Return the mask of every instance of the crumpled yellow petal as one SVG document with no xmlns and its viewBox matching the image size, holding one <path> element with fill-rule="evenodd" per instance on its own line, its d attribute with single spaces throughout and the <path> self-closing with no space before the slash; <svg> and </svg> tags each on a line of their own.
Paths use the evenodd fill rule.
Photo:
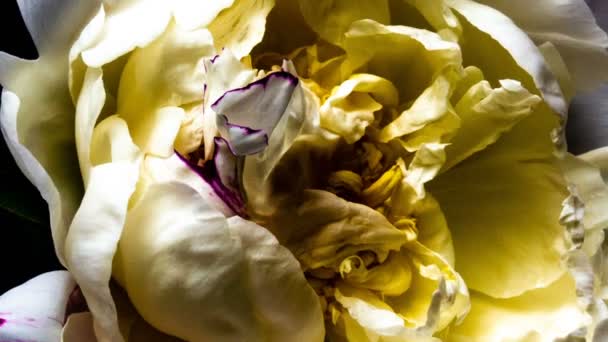
<svg viewBox="0 0 608 342">
<path fill-rule="evenodd" d="M 419 96 L 432 82 L 440 71 L 449 66 L 461 67 L 462 59 L 460 49 L 457 43 L 444 40 L 434 32 L 403 26 L 388 26 L 372 20 L 364 19 L 353 23 L 346 35 L 343 47 L 347 54 L 347 60 L 343 68 L 343 73 L 348 74 L 363 67 L 363 72 L 373 74 L 387 79 L 392 82 L 399 91 L 400 100 L 402 103 L 413 100 Z"/>
<path fill-rule="evenodd" d="M 590 318 L 578 304 L 573 278 L 568 274 L 566 274 L 545 288 L 541 288 L 524 293 L 516 297 L 505 299 L 497 299 L 475 292 L 471 292 L 471 311 L 461 325 L 456 325 L 450 330 L 448 340 L 456 342 L 478 342 L 529 341 L 553 341 L 559 338 L 564 338 L 580 327 L 590 323 Z"/>
<path fill-rule="evenodd" d="M 446 148 L 447 160 L 443 170 L 448 169 L 477 152 L 482 150 L 499 139 L 500 135 L 509 130 L 520 121 L 532 113 L 535 106 L 541 101 L 540 97 L 532 94 L 522 87 L 521 83 L 513 80 L 500 80 L 500 88 L 492 88 L 488 81 L 483 81 L 471 87 L 455 106 L 455 110 L 461 120 L 461 126 L 456 134 L 450 141 L 450 145 Z"/>
<path fill-rule="evenodd" d="M 357 141 L 365 134 L 365 130 L 375 119 L 374 113 L 383 108 L 383 105 L 394 106 L 398 105 L 398 93 L 394 86 L 386 79 L 370 74 L 355 74 L 340 85 L 334 88 L 329 96 L 321 106 L 320 111 L 321 127 L 340 135 L 346 140 L 346 142 L 351 144 Z"/>
</svg>

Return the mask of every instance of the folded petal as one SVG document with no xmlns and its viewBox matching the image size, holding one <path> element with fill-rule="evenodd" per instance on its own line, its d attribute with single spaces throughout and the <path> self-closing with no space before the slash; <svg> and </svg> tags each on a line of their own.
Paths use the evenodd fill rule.
<svg viewBox="0 0 608 342">
<path fill-rule="evenodd" d="M 163 332 L 188 340 L 214 340 L 249 339 L 275 341 L 291 340 L 300 341 L 322 341 L 324 334 L 322 314 L 316 294 L 308 285 L 295 258 L 264 228 L 236 216 L 229 219 L 208 204 L 205 198 L 189 187 L 178 183 L 159 183 L 150 187 L 136 206 L 130 211 L 120 245 L 119 263 L 124 275 L 122 283 L 137 310 L 145 319 Z"/>
<path fill-rule="evenodd" d="M 68 271 L 55 271 L 42 274 L 17 287 L 12 289 L 0 296 L 0 340 L 5 341 L 60 341 L 61 332 L 65 319 L 67 304 L 71 294 L 77 286 Z"/>
<path fill-rule="evenodd" d="M 608 79 L 608 35 L 599 27 L 593 14 L 584 0 L 569 0 L 565 1 L 547 0 L 536 1 L 531 5 L 529 1 L 523 0 L 482 0 L 480 2 L 497 9 L 510 18 L 538 44 L 549 42 L 555 45 L 560 54 L 564 59 L 578 91 L 591 90 Z"/>
<path fill-rule="evenodd" d="M 582 310 L 577 301 L 574 281 L 570 275 L 566 274 L 547 287 L 530 291 L 516 297 L 507 299 L 497 299 L 475 292 L 471 292 L 471 311 L 461 325 L 455 325 L 450 332 L 450 341 L 482 341 L 486 342 L 536 340 L 551 341 L 566 337 L 579 328 L 589 323 L 590 317 Z"/>
</svg>

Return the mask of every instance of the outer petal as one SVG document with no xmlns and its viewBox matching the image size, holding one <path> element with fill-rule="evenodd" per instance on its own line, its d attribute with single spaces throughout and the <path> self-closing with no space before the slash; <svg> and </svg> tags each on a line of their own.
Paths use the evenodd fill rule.
<svg viewBox="0 0 608 342">
<path fill-rule="evenodd" d="M 496 299 L 475 292 L 471 293 L 471 311 L 462 324 L 454 326 L 447 340 L 457 342 L 468 342 L 537 341 L 552 341 L 558 338 L 564 338 L 571 332 L 579 327 L 589 323 L 590 317 L 579 307 L 576 296 L 574 282 L 570 275 L 565 275 L 548 287 L 531 291 L 514 298 L 506 299 Z"/>
<path fill-rule="evenodd" d="M 69 51 L 70 45 L 75 37 L 74 36 L 90 18 L 93 11 L 99 7 L 101 1 L 97 0 L 62 0 L 58 1 L 42 0 L 18 0 L 18 2 L 24 21 L 41 56 L 58 52 L 63 53 Z"/>
<path fill-rule="evenodd" d="M 568 0 L 564 1 L 548 0 L 542 0 L 531 2 L 524 0 L 481 0 L 480 2 L 497 9 L 509 17 L 538 44 L 550 42 L 555 45 L 564 59 L 575 83 L 577 90 L 581 91 L 593 89 L 608 79 L 608 36 L 597 24 L 594 16 L 584 0 Z"/>
<path fill-rule="evenodd" d="M 504 48 L 522 69 L 532 77 L 534 83 L 542 95 L 544 99 L 555 112 L 565 115 L 567 111 L 567 105 L 564 99 L 559 83 L 547 66 L 543 56 L 535 45 L 526 34 L 520 29 L 506 16 L 493 8 L 468 0 L 447 0 L 451 7 L 464 16 L 466 20 L 477 29 L 487 34 Z M 485 56 L 484 58 L 492 63 L 496 63 L 496 59 L 487 47 L 479 46 L 479 42 L 472 38 L 470 27 L 463 33 L 466 39 L 465 43 L 479 51 L 470 50 L 469 54 L 465 53 L 465 62 L 471 62 L 473 55 Z M 484 69 L 484 74 L 493 79 L 497 73 L 501 74 L 505 71 L 499 70 Z M 526 88 L 531 89 L 526 83 Z M 500 77 L 507 78 L 512 76 Z"/>
<path fill-rule="evenodd" d="M 77 285 L 67 271 L 55 271 L 40 275 L 13 289 L 0 296 L 0 340 L 9 342 L 16 341 L 59 341 L 66 313 L 66 308 L 70 295 Z"/>
<path fill-rule="evenodd" d="M 20 168 L 28 178 L 39 190 L 49 205 L 54 244 L 60 261 L 65 262 L 63 254 L 63 243 L 68 225 L 72 218 L 82 194 L 82 186 L 76 164 L 76 156 L 74 148 L 73 106 L 70 100 L 67 85 L 68 70 L 65 62 L 70 45 L 83 24 L 98 7 L 99 3 L 95 1 L 24 1 L 19 2 L 26 23 L 39 49 L 40 59 L 35 62 L 26 62 L 0 52 L 0 81 L 4 87 L 1 120 L 3 134 Z M 58 15 L 62 17 L 61 21 L 57 20 Z"/>
<path fill-rule="evenodd" d="M 205 198 L 189 187 L 179 183 L 159 183 L 149 187 L 141 200 L 130 212 L 120 244 L 120 262 L 124 273 L 123 284 L 135 306 L 144 318 L 160 330 L 187 340 L 241 340 L 245 339 L 275 341 L 321 341 L 324 335 L 321 310 L 316 294 L 308 285 L 295 258 L 264 228 L 236 216 L 229 219 L 208 204 Z"/>
</svg>

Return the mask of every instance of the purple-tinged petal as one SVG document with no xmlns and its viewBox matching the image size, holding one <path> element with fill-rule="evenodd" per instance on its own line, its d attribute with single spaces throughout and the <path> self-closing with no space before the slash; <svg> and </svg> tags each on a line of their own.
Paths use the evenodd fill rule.
<svg viewBox="0 0 608 342">
<path fill-rule="evenodd" d="M 248 127 L 255 130 L 263 130 L 266 134 L 270 135 L 289 104 L 291 100 L 293 93 L 299 82 L 297 77 L 287 72 L 282 71 L 273 73 L 242 88 L 234 89 L 227 92 L 214 102 L 211 108 L 219 115 L 225 115 L 231 124 L 243 127 Z"/>
<path fill-rule="evenodd" d="M 214 141 L 215 146 L 213 159 L 206 161 L 202 167 L 175 152 L 180 158 L 185 163 L 194 171 L 212 188 L 215 193 L 229 208 L 233 212 L 241 216 L 245 216 L 244 201 L 238 190 L 238 186 L 237 159 L 230 151 L 227 144 L 222 138 L 216 138 Z M 230 156 L 235 159 L 230 160 Z"/>
<path fill-rule="evenodd" d="M 232 153 L 237 156 L 242 156 L 254 154 L 262 151 L 268 144 L 268 136 L 264 130 L 258 130 L 243 126 L 233 124 L 227 121 L 229 120 L 223 115 L 218 115 L 217 118 L 219 132 L 225 140 Z"/>
</svg>

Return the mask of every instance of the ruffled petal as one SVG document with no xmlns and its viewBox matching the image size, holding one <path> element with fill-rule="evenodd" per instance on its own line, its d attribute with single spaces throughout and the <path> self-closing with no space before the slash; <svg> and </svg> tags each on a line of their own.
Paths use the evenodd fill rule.
<svg viewBox="0 0 608 342">
<path fill-rule="evenodd" d="M 438 34 L 427 30 L 403 26 L 388 26 L 371 20 L 365 19 L 353 23 L 346 34 L 343 47 L 347 54 L 347 60 L 343 67 L 343 73 L 348 74 L 363 67 L 364 72 L 376 75 L 387 79 L 392 82 L 398 90 L 401 103 L 406 103 L 418 97 L 432 82 L 438 73 L 449 66 L 460 67 L 462 63 L 462 58 L 460 47 L 456 43 L 442 39 Z"/>
<path fill-rule="evenodd" d="M 565 61 L 578 91 L 584 91 L 593 89 L 603 82 L 608 81 L 608 35 L 599 27 L 593 14 L 584 0 L 569 0 L 565 1 L 549 0 L 536 1 L 532 4 L 525 0 L 481 0 L 480 2 L 497 9 L 510 18 L 538 44 L 550 42 L 555 46 Z"/>
<path fill-rule="evenodd" d="M 55 271 L 42 274 L 17 287 L 12 289 L 0 296 L 0 340 L 5 341 L 59 341 L 63 324 L 65 320 L 67 304 L 71 294 L 77 286 L 68 271 Z"/>
<path fill-rule="evenodd" d="M 531 291 L 514 298 L 504 299 L 497 299 L 475 292 L 471 293 L 471 311 L 461 325 L 457 325 L 452 328 L 449 335 L 449 340 L 457 342 L 464 341 L 479 342 L 520 341 L 550 341 L 566 337 L 572 332 L 590 322 L 590 317 L 582 310 L 577 301 L 574 282 L 571 276 L 567 274 L 546 287 Z"/>
<path fill-rule="evenodd" d="M 347 143 L 353 143 L 359 140 L 365 134 L 365 130 L 375 119 L 374 113 L 382 109 L 384 105 L 395 106 L 398 104 L 398 90 L 393 86 L 391 82 L 383 78 L 370 74 L 357 74 L 352 76 L 341 84 L 333 89 L 329 97 L 325 100 L 320 109 L 321 127 L 340 135 L 344 137 Z"/>
<path fill-rule="evenodd" d="M 521 77 L 512 77 L 519 74 L 505 68 L 500 68 L 501 64 L 497 63 L 496 51 L 482 41 L 476 39 L 475 36 L 480 37 L 474 30 L 478 30 L 499 44 L 517 64 L 518 68 L 523 69 L 532 79 L 535 86 L 541 93 L 545 101 L 555 112 L 563 115 L 567 114 L 567 105 L 564 99 L 559 83 L 546 64 L 542 54 L 528 35 L 515 25 L 511 19 L 493 8 L 468 0 L 447 0 L 448 4 L 465 18 L 468 25 L 462 24 L 466 26 L 473 25 L 473 31 L 470 26 L 462 29 L 464 38 L 461 43 L 465 57 L 465 63 L 479 66 L 492 64 L 494 67 L 486 68 L 482 67 L 484 74 L 490 79 L 504 79 L 513 78 L 523 82 L 526 89 L 534 89 Z"/>
<path fill-rule="evenodd" d="M 294 257 L 264 228 L 236 216 L 229 219 L 208 204 L 205 198 L 189 187 L 179 183 L 159 183 L 149 187 L 137 205 L 130 211 L 120 243 L 120 253 L 116 262 L 121 264 L 124 277 L 121 282 L 138 311 L 146 320 L 162 331 L 189 340 L 249 339 L 275 341 L 291 340 L 298 341 L 322 341 L 324 334 L 322 314 L 316 294 L 308 285 Z"/>
<path fill-rule="evenodd" d="M 446 148 L 447 160 L 443 170 L 448 169 L 477 152 L 496 142 L 503 133 L 509 130 L 527 116 L 531 115 L 536 105 L 541 101 L 540 97 L 532 94 L 522 87 L 521 83 L 513 80 L 500 80 L 500 88 L 492 88 L 488 81 L 483 81 L 473 86 L 457 103 L 455 109 L 461 120 L 461 125 L 457 133 L 450 141 L 450 145 Z"/>
</svg>

